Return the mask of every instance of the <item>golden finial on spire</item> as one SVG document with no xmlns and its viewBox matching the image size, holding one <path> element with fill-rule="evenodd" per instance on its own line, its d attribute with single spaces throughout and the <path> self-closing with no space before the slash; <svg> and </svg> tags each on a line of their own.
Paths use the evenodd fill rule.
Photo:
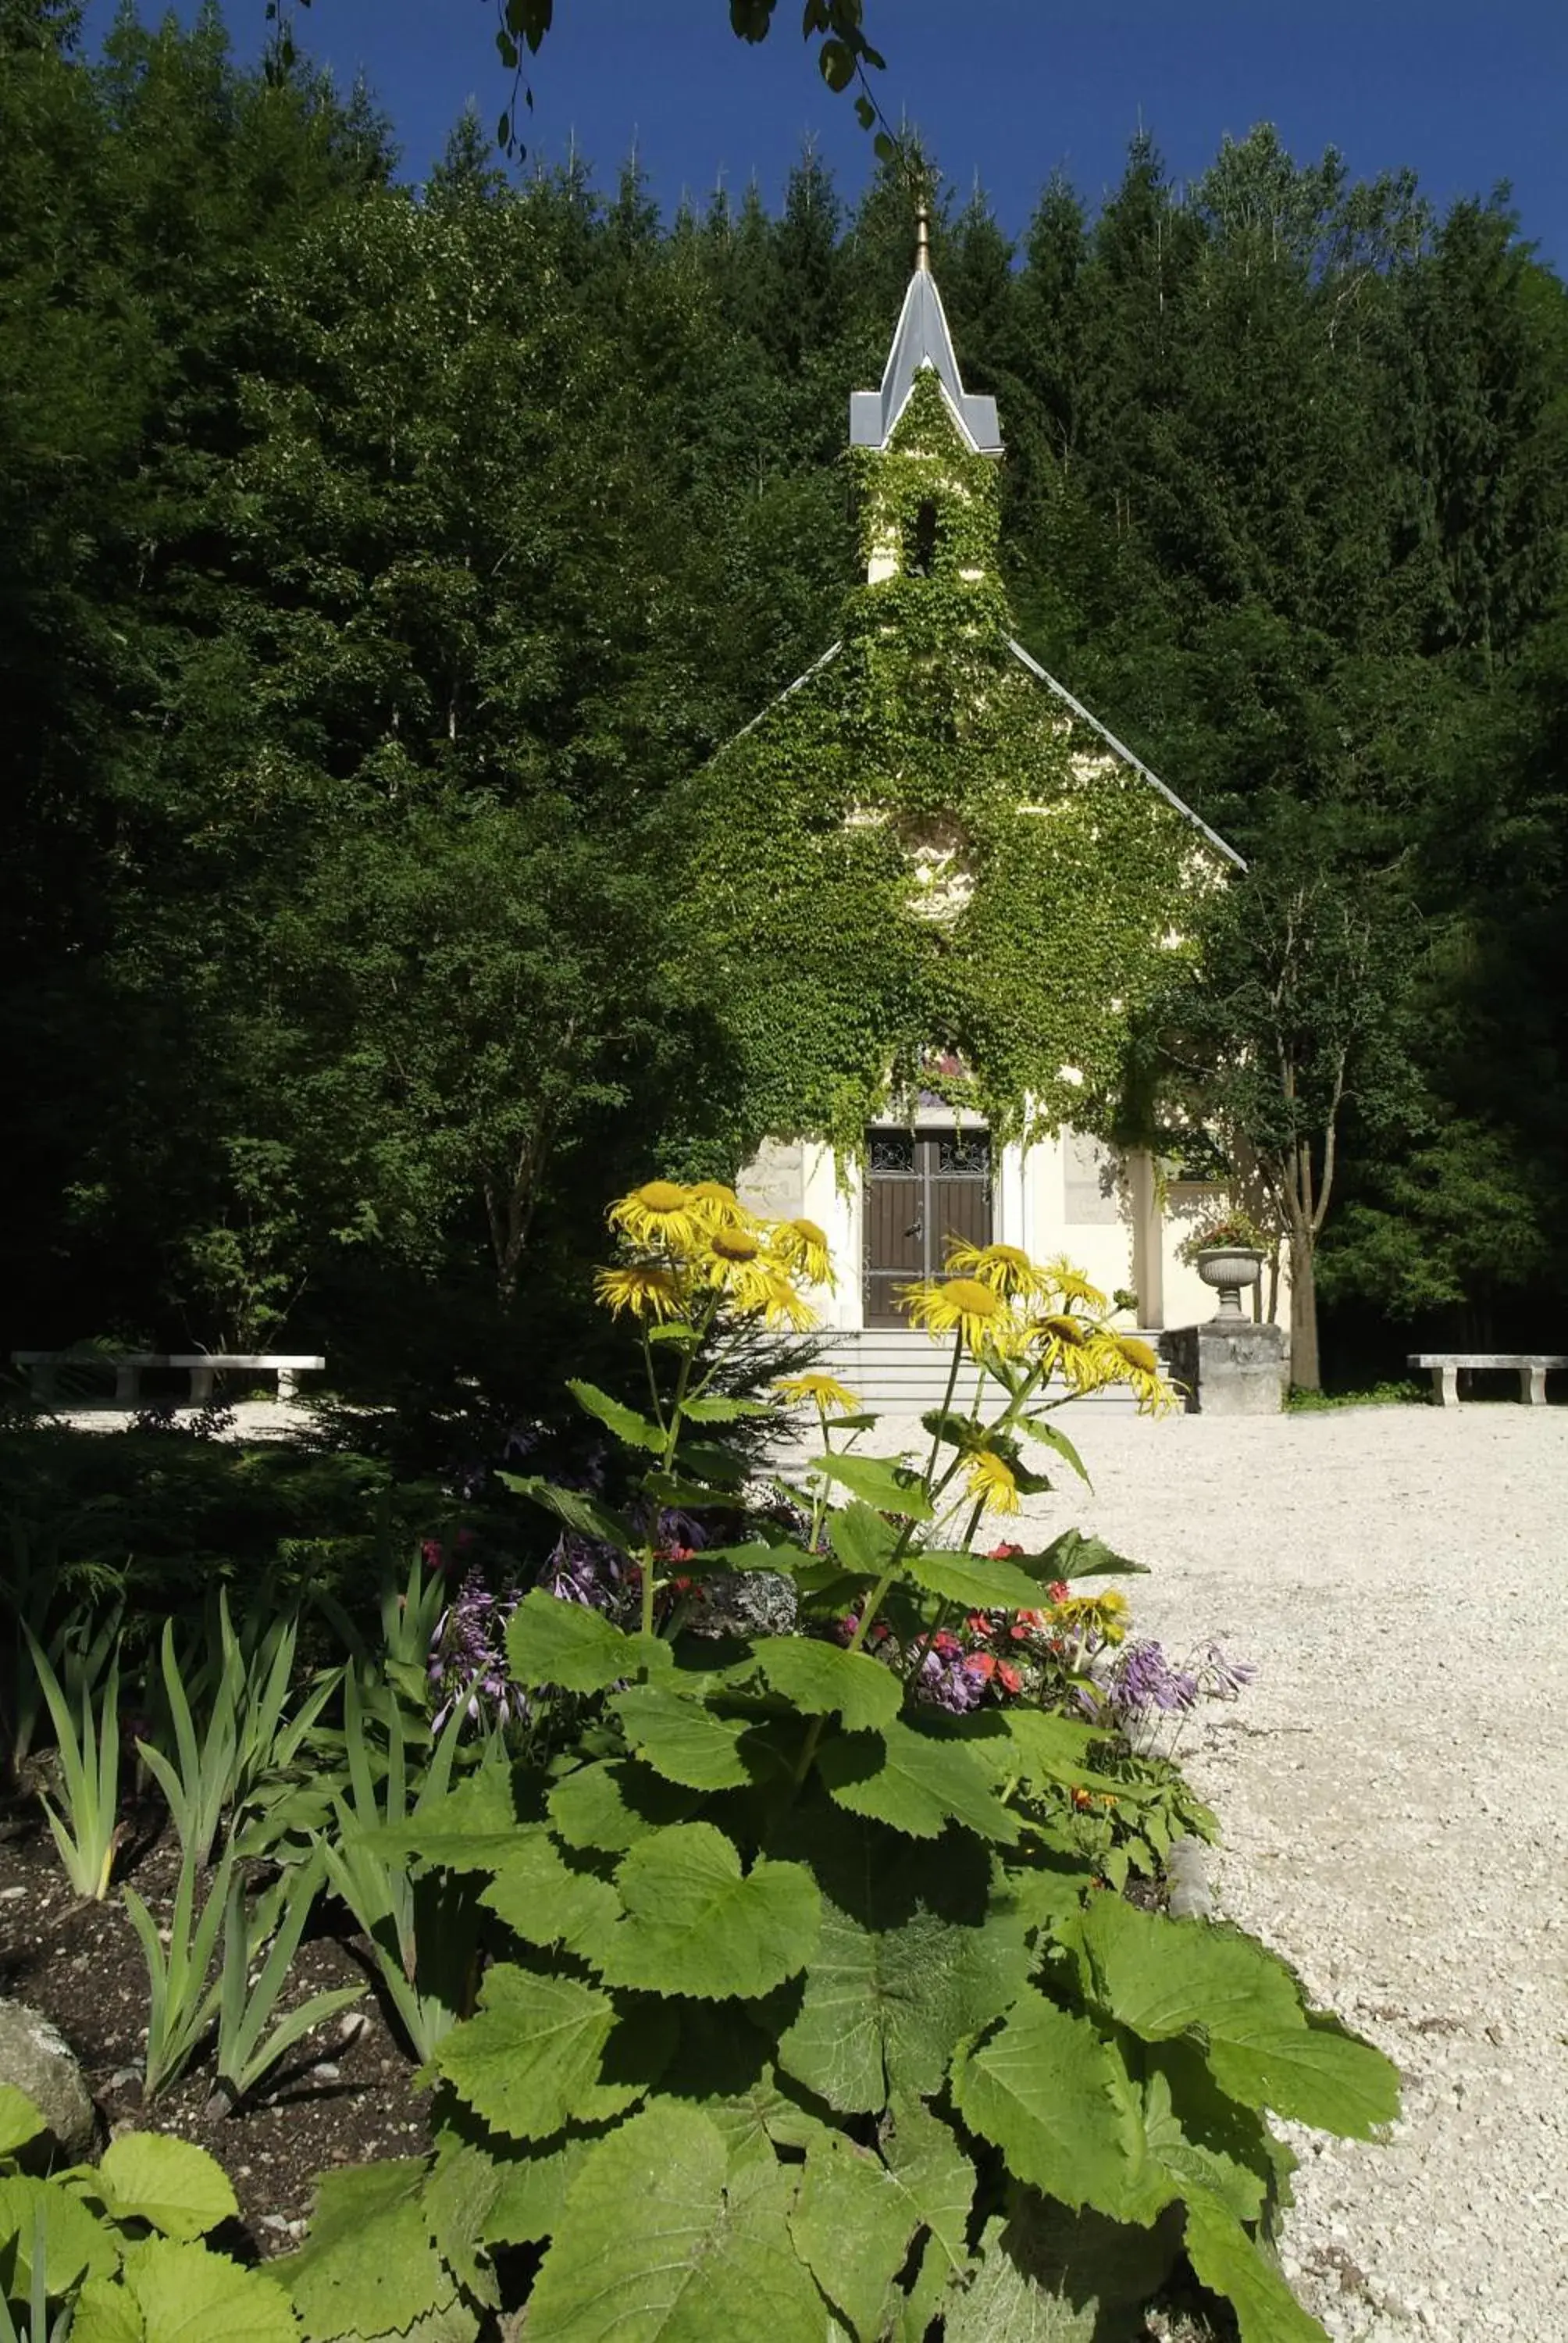
<svg viewBox="0 0 1568 2343">
<path fill-rule="evenodd" d="M 930 214 L 926 196 L 923 187 L 917 196 L 915 221 L 915 268 L 917 273 L 930 273 Z"/>
</svg>

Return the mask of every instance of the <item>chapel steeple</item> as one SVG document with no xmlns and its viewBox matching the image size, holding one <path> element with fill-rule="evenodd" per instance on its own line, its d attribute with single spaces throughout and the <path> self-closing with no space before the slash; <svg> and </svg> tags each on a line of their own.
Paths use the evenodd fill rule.
<svg viewBox="0 0 1568 2343">
<path fill-rule="evenodd" d="M 922 368 L 931 368 L 963 442 L 972 452 L 999 457 L 1003 450 L 994 397 L 965 392 L 942 303 L 930 268 L 929 216 L 923 196 L 917 209 L 915 263 L 879 389 L 850 394 L 850 447 L 885 452 Z"/>
</svg>

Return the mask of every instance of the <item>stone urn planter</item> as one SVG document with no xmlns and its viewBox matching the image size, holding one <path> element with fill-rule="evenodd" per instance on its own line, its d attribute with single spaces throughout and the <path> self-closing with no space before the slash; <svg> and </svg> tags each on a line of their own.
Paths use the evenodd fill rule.
<svg viewBox="0 0 1568 2343">
<path fill-rule="evenodd" d="M 1194 1258 L 1200 1279 L 1219 1293 L 1218 1321 L 1241 1322 L 1244 1317 L 1241 1303 L 1242 1290 L 1258 1284 L 1264 1257 L 1261 1251 L 1239 1245 L 1224 1245 L 1201 1250 Z"/>
</svg>

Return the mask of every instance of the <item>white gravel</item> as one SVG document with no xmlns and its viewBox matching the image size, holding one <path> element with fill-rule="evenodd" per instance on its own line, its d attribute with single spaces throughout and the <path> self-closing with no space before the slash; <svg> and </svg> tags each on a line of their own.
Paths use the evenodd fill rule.
<svg viewBox="0 0 1568 2343">
<path fill-rule="evenodd" d="M 1235 1705 L 1209 1705 L 1179 1752 L 1195 1785 L 1217 1809 L 1225 1841 L 1211 1872 L 1220 1906 L 1288 1957 L 1312 1994 L 1391 2054 L 1404 2073 L 1404 2113 L 1389 2145 L 1332 2142 L 1292 2128 L 1302 2166 L 1283 2246 L 1288 2275 L 1336 2342 L 1563 2343 L 1568 2337 L 1568 1410 L 1487 1405 L 1382 1408 L 1247 1420 L 1182 1416 L 1154 1422 L 1089 1406 L 1063 1413 L 1094 1477 L 1030 1508 L 1047 1530 L 1077 1522 L 1157 1574 L 1127 1580 L 1138 1633 L 1158 1635 L 1173 1658 L 1211 1639 L 1258 1664 L 1259 1676 Z"/>
</svg>

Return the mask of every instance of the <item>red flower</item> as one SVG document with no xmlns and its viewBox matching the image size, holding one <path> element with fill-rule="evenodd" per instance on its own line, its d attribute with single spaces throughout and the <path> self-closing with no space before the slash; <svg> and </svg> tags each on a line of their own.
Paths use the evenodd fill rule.
<svg viewBox="0 0 1568 2343">
<path fill-rule="evenodd" d="M 934 1651 L 945 1657 L 950 1657 L 962 1650 L 958 1637 L 949 1631 L 944 1630 L 936 1634 L 932 1640 Z"/>
<path fill-rule="evenodd" d="M 989 1553 L 987 1558 L 996 1560 L 1010 1560 L 1021 1554 L 1025 1550 L 1016 1543 L 1003 1542 Z"/>
<path fill-rule="evenodd" d="M 1050 1584 L 1047 1591 L 1051 1601 L 1060 1604 L 1070 1600 L 1070 1591 L 1067 1583 L 1058 1580 Z"/>
<path fill-rule="evenodd" d="M 973 1635 L 983 1638 L 989 1636 L 991 1632 L 991 1624 L 987 1614 L 978 1612 L 973 1612 L 967 1615 L 965 1622 L 966 1628 Z"/>
<path fill-rule="evenodd" d="M 1022 1679 L 1020 1671 L 1006 1662 L 998 1662 L 997 1666 L 997 1677 L 1008 1694 L 1016 1694 L 1021 1690 Z"/>
<path fill-rule="evenodd" d="M 981 1652 L 970 1654 L 963 1663 L 965 1669 L 975 1674 L 985 1680 L 990 1680 L 996 1672 L 998 1664 L 995 1655 L 989 1652 Z"/>
<path fill-rule="evenodd" d="M 1016 1643 L 1027 1640 L 1030 1632 L 1030 1627 L 1020 1619 L 1013 1624 L 1009 1629 L 1009 1638 Z"/>
<path fill-rule="evenodd" d="M 426 1567 L 434 1572 L 440 1572 L 445 1569 L 446 1560 L 444 1549 L 439 1540 L 427 1538 L 421 1544 L 421 1555 Z"/>
</svg>

